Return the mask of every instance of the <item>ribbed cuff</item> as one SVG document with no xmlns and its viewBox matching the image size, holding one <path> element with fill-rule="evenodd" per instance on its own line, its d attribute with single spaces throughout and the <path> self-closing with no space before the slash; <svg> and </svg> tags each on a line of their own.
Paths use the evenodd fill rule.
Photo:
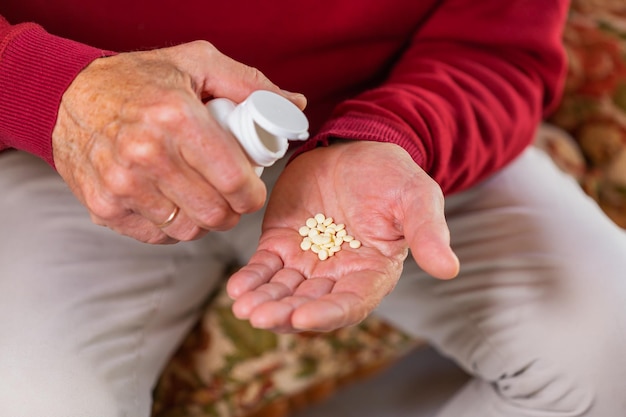
<svg viewBox="0 0 626 417">
<path fill-rule="evenodd" d="M 52 152 L 52 132 L 54 128 L 61 99 L 63 94 L 79 72 L 97 58 L 114 54 L 113 52 L 105 51 L 49 34 L 38 25 L 31 23 L 26 23 L 12 27 L 9 40 L 5 45 L 4 50 L 0 50 L 0 145 L 23 150 L 38 156 L 54 167 Z"/>
<path fill-rule="evenodd" d="M 420 146 L 410 134 L 392 124 L 386 119 L 381 118 L 377 116 L 356 114 L 349 114 L 331 120 L 324 124 L 320 132 L 297 148 L 292 156 L 292 159 L 302 153 L 313 149 L 319 146 L 328 146 L 331 139 L 339 139 L 383 142 L 390 143 L 394 143 L 404 148 L 418 165 L 423 166 L 424 160 L 424 153 Z"/>
</svg>

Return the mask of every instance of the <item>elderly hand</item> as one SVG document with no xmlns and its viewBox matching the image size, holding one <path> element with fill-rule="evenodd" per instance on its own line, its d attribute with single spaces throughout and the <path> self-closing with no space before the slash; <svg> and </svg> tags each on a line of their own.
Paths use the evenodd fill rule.
<svg viewBox="0 0 626 417">
<path fill-rule="evenodd" d="M 167 243 L 198 238 L 210 230 L 225 230 L 235 225 L 241 214 L 258 210 L 265 202 L 266 190 L 237 141 L 210 116 L 201 99 L 215 97 L 225 97 L 239 103 L 255 90 L 263 89 L 276 92 L 291 100 L 302 109 L 306 105 L 303 95 L 283 92 L 257 70 L 237 62 L 222 54 L 207 42 L 198 41 L 174 47 L 151 51 L 127 53 L 95 60 L 77 76 L 63 96 L 53 135 L 53 152 L 56 168 L 78 198 L 88 209 L 94 222 L 145 242 Z"/>
<path fill-rule="evenodd" d="M 371 142 L 347 142 L 313 150 L 299 156 L 287 166 L 276 184 L 269 201 L 258 248 L 248 264 L 230 278 L 227 288 L 229 295 L 236 300 L 232 308 L 237 317 L 250 320 L 253 326 L 283 332 L 307 330 L 326 331 L 357 323 L 365 318 L 395 286 L 410 248 L 415 261 L 428 273 L 442 279 L 452 278 L 458 273 L 459 262 L 449 245 L 449 233 L 444 216 L 444 201 L 440 188 L 410 157 L 403 149 L 394 144 Z M 353 249 L 344 244 L 341 251 L 322 262 L 313 252 L 301 250 L 298 230 L 308 218 L 319 212 L 334 218 L 336 223 L 345 223 L 349 233 L 363 242 L 361 248 Z"/>
</svg>

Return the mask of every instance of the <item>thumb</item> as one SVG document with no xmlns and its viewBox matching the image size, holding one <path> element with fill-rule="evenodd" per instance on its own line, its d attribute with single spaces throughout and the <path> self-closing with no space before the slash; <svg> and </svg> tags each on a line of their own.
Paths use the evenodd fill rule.
<svg viewBox="0 0 626 417">
<path fill-rule="evenodd" d="M 459 259 L 453 251 L 450 245 L 450 233 L 443 213 L 443 206 L 439 209 L 431 206 L 432 212 L 428 215 L 422 217 L 422 221 L 416 221 L 413 216 L 405 217 L 404 226 L 404 234 L 411 250 L 412 255 L 417 264 L 427 273 L 436 278 L 443 279 L 450 279 L 457 276 L 460 268 Z"/>
<path fill-rule="evenodd" d="M 175 47 L 169 48 L 176 58 L 183 71 L 189 73 L 193 79 L 199 94 L 203 97 L 222 97 L 230 99 L 236 102 L 241 102 L 256 90 L 266 90 L 274 92 L 291 101 L 302 110 L 306 105 L 306 99 L 303 94 L 291 92 L 281 89 L 271 81 L 258 69 L 244 64 L 233 59 L 219 51 L 214 45 L 205 41 L 196 41 Z"/>
</svg>

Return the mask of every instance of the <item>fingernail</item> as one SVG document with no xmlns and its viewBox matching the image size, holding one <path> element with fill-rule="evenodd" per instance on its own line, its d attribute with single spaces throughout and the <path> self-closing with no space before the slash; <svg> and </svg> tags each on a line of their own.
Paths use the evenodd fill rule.
<svg viewBox="0 0 626 417">
<path fill-rule="evenodd" d="M 303 110 L 307 103 L 307 98 L 301 93 L 292 92 L 287 90 L 282 89 L 282 93 L 284 94 L 292 101 L 299 105 L 299 106 Z"/>
</svg>

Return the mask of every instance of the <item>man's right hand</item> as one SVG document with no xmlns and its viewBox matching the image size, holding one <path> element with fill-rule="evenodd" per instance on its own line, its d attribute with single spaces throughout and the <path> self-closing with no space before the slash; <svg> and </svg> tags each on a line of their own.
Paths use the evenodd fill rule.
<svg viewBox="0 0 626 417">
<path fill-rule="evenodd" d="M 173 47 L 151 51 L 126 53 L 95 60 L 76 77 L 63 96 L 53 135 L 54 162 L 58 171 L 77 197 L 88 209 L 94 222 L 144 242 L 165 243 L 199 238 L 211 230 L 224 230 L 235 226 L 241 214 L 259 210 L 266 197 L 266 190 L 237 141 L 210 116 L 201 100 L 214 97 L 225 97 L 239 103 L 255 90 L 263 89 L 279 93 L 292 101 L 302 109 L 307 103 L 303 96 L 282 91 L 257 70 L 232 60 L 207 42 L 198 41 Z M 179 212 L 169 225 L 158 227 L 178 208 Z"/>
</svg>

